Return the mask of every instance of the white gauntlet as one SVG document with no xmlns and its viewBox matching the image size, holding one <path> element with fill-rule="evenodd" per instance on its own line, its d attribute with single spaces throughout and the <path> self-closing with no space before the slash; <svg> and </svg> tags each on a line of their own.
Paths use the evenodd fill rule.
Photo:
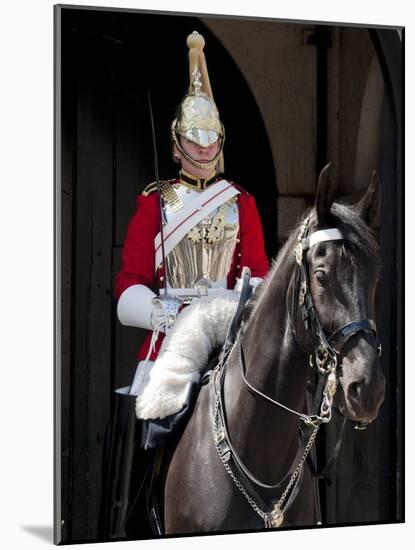
<svg viewBox="0 0 415 550">
<path fill-rule="evenodd" d="M 117 314 L 120 321 L 123 325 L 130 326 L 152 330 L 156 329 L 164 332 L 165 328 L 170 329 L 173 325 L 180 306 L 182 302 L 178 299 L 164 298 L 159 297 L 146 286 L 137 284 L 130 287 L 125 290 L 120 297 L 117 308 Z"/>
<path fill-rule="evenodd" d="M 149 288 L 143 285 L 138 284 L 128 287 L 121 295 L 117 307 L 117 313 L 119 320 L 123 325 L 130 326 L 152 330 L 161 322 L 161 316 L 165 314 L 159 304 L 154 304 L 152 299 L 158 297 Z"/>
<path fill-rule="evenodd" d="M 154 297 L 152 301 L 154 307 L 151 319 L 153 326 L 156 330 L 161 330 L 166 333 L 173 327 L 180 308 L 183 303 L 179 298 L 167 295 L 168 296 Z"/>
</svg>

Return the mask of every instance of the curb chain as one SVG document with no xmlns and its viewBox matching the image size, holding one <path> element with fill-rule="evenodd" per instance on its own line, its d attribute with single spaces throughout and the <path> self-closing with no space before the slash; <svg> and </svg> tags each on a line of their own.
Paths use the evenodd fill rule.
<svg viewBox="0 0 415 550">
<path fill-rule="evenodd" d="M 300 473 L 306 459 L 313 445 L 317 435 L 319 428 L 318 424 L 314 429 L 306 446 L 303 454 L 295 470 L 292 475 L 288 484 L 285 490 L 277 503 L 274 507 L 273 511 L 284 512 L 286 508 L 281 508 L 297 478 Z"/>
</svg>

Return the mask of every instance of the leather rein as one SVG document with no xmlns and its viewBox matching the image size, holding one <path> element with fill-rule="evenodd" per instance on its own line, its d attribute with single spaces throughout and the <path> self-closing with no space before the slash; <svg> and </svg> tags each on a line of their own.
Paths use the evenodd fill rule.
<svg viewBox="0 0 415 550">
<path fill-rule="evenodd" d="M 234 337 L 231 342 L 226 340 L 220 360 L 211 377 L 212 400 L 214 404 L 213 415 L 215 444 L 219 457 L 231 479 L 253 509 L 262 519 L 266 528 L 279 527 L 283 522 L 287 510 L 298 494 L 303 476 L 303 466 L 314 443 L 320 426 L 331 421 L 333 401 L 337 384 L 336 368 L 341 349 L 351 336 L 363 331 L 373 333 L 377 342 L 376 326 L 374 321 L 366 318 L 349 322 L 327 336 L 323 329 L 315 307 L 310 288 L 306 255 L 306 251 L 319 242 L 345 239 L 339 229 L 335 228 L 320 230 L 309 235 L 310 216 L 305 220 L 300 229 L 294 253 L 300 271 L 298 297 L 298 303 L 306 330 L 311 336 L 314 351 L 310 356 L 310 363 L 314 362 L 318 369 L 319 377 L 311 409 L 308 414 L 296 411 L 262 393 L 248 382 L 245 375 L 246 367 L 242 344 L 243 324 L 237 334 L 233 326 Z M 227 424 L 224 400 L 224 383 L 228 361 L 233 353 L 237 353 L 243 380 L 251 392 L 270 403 L 300 418 L 303 423 L 302 434 L 299 441 L 299 448 L 288 472 L 282 480 L 271 486 L 258 480 L 243 463 L 231 443 Z M 277 501 L 274 493 L 280 491 L 285 488 Z M 245 277 L 244 289 L 248 284 L 249 277 Z M 310 430 L 311 434 L 307 438 L 304 433 Z M 362 425 L 357 429 L 365 429 L 366 425 Z M 266 493 L 272 498 L 263 498 Z M 242 295 L 240 303 L 244 303 Z M 239 304 L 238 313 L 242 309 Z M 341 446 L 337 443 L 336 450 Z M 378 344 L 378 354 L 381 348 Z"/>
</svg>

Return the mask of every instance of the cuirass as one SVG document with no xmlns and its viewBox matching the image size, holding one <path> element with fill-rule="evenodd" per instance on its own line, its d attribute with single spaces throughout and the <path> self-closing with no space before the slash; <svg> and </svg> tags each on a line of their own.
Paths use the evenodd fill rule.
<svg viewBox="0 0 415 550">
<path fill-rule="evenodd" d="M 201 222 L 194 226 L 166 257 L 166 270 L 168 285 L 173 288 L 194 288 L 198 286 L 226 286 L 226 276 L 231 265 L 239 228 L 239 217 L 236 196 L 210 212 Z M 178 183 L 171 186 L 174 193 L 164 195 L 163 213 L 165 224 L 170 221 L 175 212 L 193 200 L 199 192 L 190 188 L 183 184 Z"/>
</svg>

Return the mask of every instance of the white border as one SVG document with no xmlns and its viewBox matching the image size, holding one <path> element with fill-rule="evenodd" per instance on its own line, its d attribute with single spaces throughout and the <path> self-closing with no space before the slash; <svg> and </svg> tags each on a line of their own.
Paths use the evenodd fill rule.
<svg viewBox="0 0 415 550">
<path fill-rule="evenodd" d="M 2 4 L 0 37 L 1 65 L 0 107 L 1 149 L 1 259 L 2 318 L 1 343 L 2 395 L 0 399 L 1 437 L 0 492 L 1 546 L 8 549 L 37 547 L 48 544 L 44 537 L 52 528 L 53 410 L 53 358 L 52 349 L 53 327 L 53 218 L 53 2 L 49 0 L 21 0 Z M 414 21 L 410 2 L 403 0 L 368 2 L 345 0 L 341 2 L 312 0 L 273 3 L 268 0 L 257 0 L 245 3 L 220 0 L 164 1 L 159 0 L 79 2 L 72 0 L 73 5 L 101 6 L 260 16 L 267 17 L 406 26 L 406 56 L 414 67 L 413 41 Z M 122 543 L 111 543 L 110 548 L 202 548 L 260 544 L 262 548 L 312 548 L 331 547 L 337 549 L 364 548 L 371 544 L 378 549 L 391 549 L 398 543 L 401 548 L 407 548 L 410 534 L 414 535 L 412 499 L 407 498 L 407 525 L 346 528 L 230 536 Z M 409 134 L 413 120 L 412 69 L 407 62 L 407 93 L 406 120 Z M 407 434 L 406 493 L 410 497 L 413 486 L 411 435 Z M 407 163 L 407 204 L 413 205 L 414 169 Z M 413 365 L 408 363 L 406 389 L 413 388 Z M 413 291 L 407 289 L 407 312 L 413 310 Z M 413 279 L 412 266 L 408 266 L 408 281 Z M 97 548 L 103 545 L 87 544 L 83 548 Z M 412 144 L 407 135 L 407 149 Z M 406 258 L 409 265 L 409 249 Z M 409 410 L 406 417 L 409 425 Z"/>
</svg>

